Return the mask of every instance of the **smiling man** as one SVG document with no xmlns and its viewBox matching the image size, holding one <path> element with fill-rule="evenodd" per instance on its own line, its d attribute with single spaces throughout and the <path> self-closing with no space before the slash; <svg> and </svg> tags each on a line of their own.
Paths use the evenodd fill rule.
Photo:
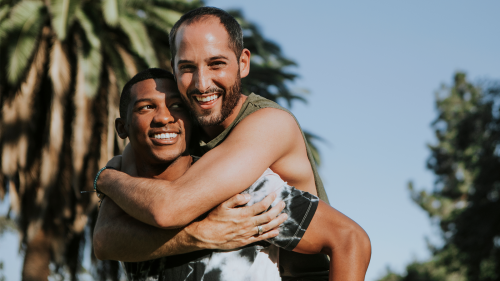
<svg viewBox="0 0 500 281">
<path fill-rule="evenodd" d="M 253 225 L 245 227 L 255 242 L 266 238 L 267 243 L 255 244 L 229 251 L 190 249 L 188 254 L 181 254 L 184 249 L 174 245 L 184 231 L 195 233 L 200 229 L 199 225 L 205 223 L 220 228 L 223 224 L 211 222 L 210 218 L 224 212 L 217 209 L 213 211 L 203 220 L 192 223 L 182 230 L 164 230 L 146 225 L 130 217 L 107 197 L 103 200 L 95 228 L 94 237 L 94 247 L 97 258 L 122 260 L 129 280 L 155 280 L 232 281 L 243 280 L 276 281 L 281 279 L 278 267 L 278 248 L 308 253 L 325 252 L 331 254 L 337 239 L 332 229 L 343 229 L 343 225 L 330 221 L 335 215 L 332 208 L 323 208 L 316 213 L 319 202 L 317 197 L 289 186 L 268 168 L 259 179 L 243 192 L 251 198 L 246 207 L 238 208 L 249 210 L 255 214 L 264 212 L 272 201 L 274 206 L 264 214 L 256 216 L 259 220 L 257 230 Z M 175 86 L 172 75 L 167 71 L 159 69 L 148 69 L 138 74 L 125 85 L 120 101 L 121 117 L 116 120 L 116 130 L 121 138 L 129 138 L 131 153 L 135 160 L 136 170 L 129 170 L 128 174 L 155 179 L 174 180 L 182 176 L 196 160 L 189 153 L 188 145 L 191 135 L 190 120 Z M 237 206 L 247 201 L 238 196 L 222 205 Z M 163 254 L 159 254 L 166 245 L 170 245 L 169 251 Z M 151 241 L 165 243 L 159 247 Z M 282 209 L 285 214 L 280 215 L 274 219 Z M 274 228 L 280 224 L 278 233 Z M 198 249 L 211 248 L 206 246 Z"/>
<path fill-rule="evenodd" d="M 250 70 L 250 52 L 243 47 L 241 26 L 232 17 L 220 9 L 205 7 L 186 13 L 171 30 L 172 66 L 181 96 L 201 126 L 203 133 L 201 147 L 206 153 L 181 176 L 174 180 L 164 181 L 133 178 L 117 171 L 105 170 L 98 179 L 98 187 L 127 213 L 148 224 L 162 228 L 178 228 L 187 225 L 195 219 L 251 185 L 269 168 L 275 172 L 290 185 L 315 195 L 326 201 L 326 195 L 301 129 L 292 115 L 282 107 L 256 95 L 245 96 L 241 94 L 241 78 L 247 76 Z M 280 251 L 280 269 L 283 279 L 317 279 L 328 275 L 328 264 L 330 280 L 363 280 L 370 258 L 370 244 L 366 233 L 354 222 L 322 201 L 318 205 L 318 212 L 328 214 L 327 218 L 315 216 L 311 223 L 320 220 L 339 226 L 327 234 L 335 238 L 336 247 L 317 249 L 313 245 L 302 253 L 316 253 L 323 251 L 331 256 L 330 263 L 323 255 L 307 256 Z M 124 153 L 124 163 L 134 166 L 133 156 Z"/>
</svg>

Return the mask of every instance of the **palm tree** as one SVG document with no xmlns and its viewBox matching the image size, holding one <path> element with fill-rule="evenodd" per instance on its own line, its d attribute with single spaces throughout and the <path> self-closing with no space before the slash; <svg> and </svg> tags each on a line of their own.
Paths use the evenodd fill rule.
<svg viewBox="0 0 500 281">
<path fill-rule="evenodd" d="M 10 198 L 10 208 L 16 219 L 24 253 L 23 280 L 46 280 L 51 273 L 68 275 L 75 281 L 81 268 L 84 247 L 90 243 L 93 225 L 97 212 L 97 197 L 79 193 L 84 190 L 91 190 L 96 171 L 114 155 L 120 153 L 125 144 L 114 132 L 114 120 L 118 115 L 119 92 L 128 79 L 146 67 L 159 67 L 170 69 L 170 56 L 167 32 L 184 12 L 203 5 L 203 1 L 171 0 L 103 0 L 99 1 L 81 0 L 0 0 L 0 157 L 0 198 L 7 192 Z M 294 99 L 304 100 L 300 93 L 289 90 L 288 83 L 297 77 L 283 69 L 288 66 L 293 66 L 294 62 L 283 57 L 277 45 L 265 39 L 254 25 L 245 21 L 240 13 L 235 12 L 244 29 L 251 31 L 244 39 L 256 58 L 251 76 L 244 81 L 247 89 L 275 100 L 281 98 L 290 103 Z M 101 262 L 94 259 L 94 277 L 103 280 L 118 280 L 120 266 L 115 262 Z"/>
<path fill-rule="evenodd" d="M 53 262 L 57 271 L 67 271 L 74 280 L 80 267 L 82 248 L 85 240 L 84 229 L 95 214 L 97 200 L 95 196 L 80 194 L 80 190 L 91 190 L 94 172 L 123 147 L 124 143 L 117 138 L 114 131 L 114 120 L 118 115 L 119 89 L 139 70 L 149 67 L 169 67 L 168 33 L 173 24 L 185 12 L 202 4 L 196 1 L 129 1 L 107 0 L 100 1 L 54 0 L 50 1 L 0 1 L 0 87 L 2 111 L 1 120 L 1 168 L 4 192 L 8 186 L 13 211 L 17 216 L 25 258 L 22 276 L 26 280 L 46 280 L 50 273 L 49 264 Z M 115 265 L 102 264 L 99 268 L 119 268 Z"/>
</svg>

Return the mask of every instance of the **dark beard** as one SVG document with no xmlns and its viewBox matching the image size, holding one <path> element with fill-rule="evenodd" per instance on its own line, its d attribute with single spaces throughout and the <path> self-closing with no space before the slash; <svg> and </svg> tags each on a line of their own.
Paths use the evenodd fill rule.
<svg viewBox="0 0 500 281">
<path fill-rule="evenodd" d="M 238 75 L 236 79 L 235 84 L 226 91 L 223 89 L 214 89 L 209 92 L 220 92 L 220 98 L 223 98 L 222 102 L 221 110 L 219 114 L 214 112 L 210 109 L 204 110 L 199 114 L 193 113 L 194 117 L 197 123 L 203 127 L 214 126 L 220 125 L 223 122 L 231 115 L 234 109 L 238 103 L 240 99 L 241 89 L 241 79 L 238 71 Z"/>
</svg>

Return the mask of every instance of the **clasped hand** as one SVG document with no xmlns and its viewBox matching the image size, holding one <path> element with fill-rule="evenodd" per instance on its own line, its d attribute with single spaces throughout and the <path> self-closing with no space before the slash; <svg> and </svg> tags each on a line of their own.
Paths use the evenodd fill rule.
<svg viewBox="0 0 500 281">
<path fill-rule="evenodd" d="M 193 222 L 185 228 L 186 232 L 191 236 L 195 245 L 201 249 L 216 249 L 229 250 L 239 248 L 255 242 L 272 238 L 279 234 L 278 226 L 288 218 L 286 213 L 279 214 L 285 208 L 285 203 L 281 201 L 268 211 L 265 212 L 276 198 L 276 194 L 272 193 L 262 200 L 262 201 L 251 206 L 239 207 L 246 204 L 250 199 L 250 195 L 246 194 L 238 194 L 224 202 L 211 211 L 203 220 Z M 262 226 L 262 234 L 258 235 L 258 226 Z"/>
</svg>

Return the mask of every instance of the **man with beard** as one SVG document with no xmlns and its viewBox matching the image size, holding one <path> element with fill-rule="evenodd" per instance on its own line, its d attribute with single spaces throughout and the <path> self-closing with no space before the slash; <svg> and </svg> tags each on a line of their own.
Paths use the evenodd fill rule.
<svg viewBox="0 0 500 281">
<path fill-rule="evenodd" d="M 298 246 L 316 211 L 318 198 L 306 192 L 297 190 L 287 185 L 269 169 L 243 193 L 251 198 L 244 208 L 254 213 L 264 212 L 272 201 L 274 207 L 263 215 L 257 216 L 263 225 L 259 232 L 263 232 L 274 228 L 281 223 L 279 234 L 263 233 L 253 239 L 257 241 L 268 237 L 277 236 L 268 240 L 273 246 L 266 243 L 257 244 L 231 251 L 218 251 L 208 250 L 138 262 L 123 262 L 129 280 L 232 280 L 281 280 L 277 265 L 278 247 L 290 250 L 301 250 L 304 244 L 308 251 L 329 248 L 332 243 L 318 244 L 332 239 L 332 237 L 323 237 L 325 232 L 316 227 L 308 232 L 308 239 Z M 120 137 L 129 139 L 132 153 L 135 157 L 136 171 L 126 171 L 130 174 L 155 179 L 174 180 L 181 177 L 197 158 L 190 155 L 188 146 L 191 135 L 191 121 L 177 90 L 173 75 L 167 71 L 159 69 L 148 69 L 137 74 L 125 85 L 120 101 L 120 117 L 116 121 L 116 129 Z M 103 259 L 102 249 L 106 247 L 105 239 L 110 240 L 110 244 L 120 241 L 131 242 L 132 246 L 124 245 L 130 251 L 141 246 L 140 240 L 128 239 L 130 235 L 144 239 L 159 236 L 161 240 L 180 233 L 176 230 L 164 230 L 146 225 L 130 217 L 108 198 L 104 197 L 95 228 L 94 239 L 96 256 Z M 192 223 L 189 227 L 195 234 L 201 224 L 210 224 L 211 217 L 217 214 L 217 210 L 210 213 L 206 219 Z M 242 200 L 245 196 L 241 195 L 227 202 L 229 207 L 239 205 L 248 200 Z M 119 259 L 124 261 L 141 260 L 136 253 L 132 258 L 123 257 L 118 253 Z M 278 215 L 282 209 L 285 213 L 269 223 L 265 223 Z M 119 155 L 116 164 L 120 165 L 121 161 Z M 326 225 L 321 228 L 330 228 L 334 225 Z M 248 228 L 254 234 L 255 228 Z M 144 251 L 139 248 L 138 252 Z"/>
<path fill-rule="evenodd" d="M 172 28 L 170 39 L 172 55 L 172 66 L 181 96 L 201 126 L 203 133 L 201 147 L 206 153 L 180 177 L 172 181 L 162 181 L 130 177 L 117 171 L 105 170 L 98 179 L 97 184 L 103 193 L 107 195 L 128 214 L 151 225 L 163 228 L 181 228 L 234 195 L 244 190 L 259 178 L 266 169 L 270 168 L 289 184 L 301 190 L 314 194 L 327 201 L 326 195 L 301 129 L 291 113 L 278 105 L 253 94 L 248 97 L 241 94 L 240 78 L 248 75 L 250 68 L 250 52 L 243 48 L 241 28 L 231 16 L 217 8 L 203 7 L 185 14 Z M 331 270 L 329 274 L 331 280 L 363 280 L 370 257 L 370 244 L 366 233 L 354 222 L 333 208 L 328 219 L 341 224 L 335 234 L 339 246 L 330 252 L 331 258 L 329 263 L 322 255 L 304 256 L 280 251 L 280 268 L 282 279 L 299 278 L 322 278 L 330 265 Z M 133 166 L 135 162 L 132 155 L 124 153 L 124 166 Z M 178 241 L 174 247 L 190 249 L 190 241 Z M 318 207 L 319 213 L 332 207 L 320 200 Z"/>
</svg>

